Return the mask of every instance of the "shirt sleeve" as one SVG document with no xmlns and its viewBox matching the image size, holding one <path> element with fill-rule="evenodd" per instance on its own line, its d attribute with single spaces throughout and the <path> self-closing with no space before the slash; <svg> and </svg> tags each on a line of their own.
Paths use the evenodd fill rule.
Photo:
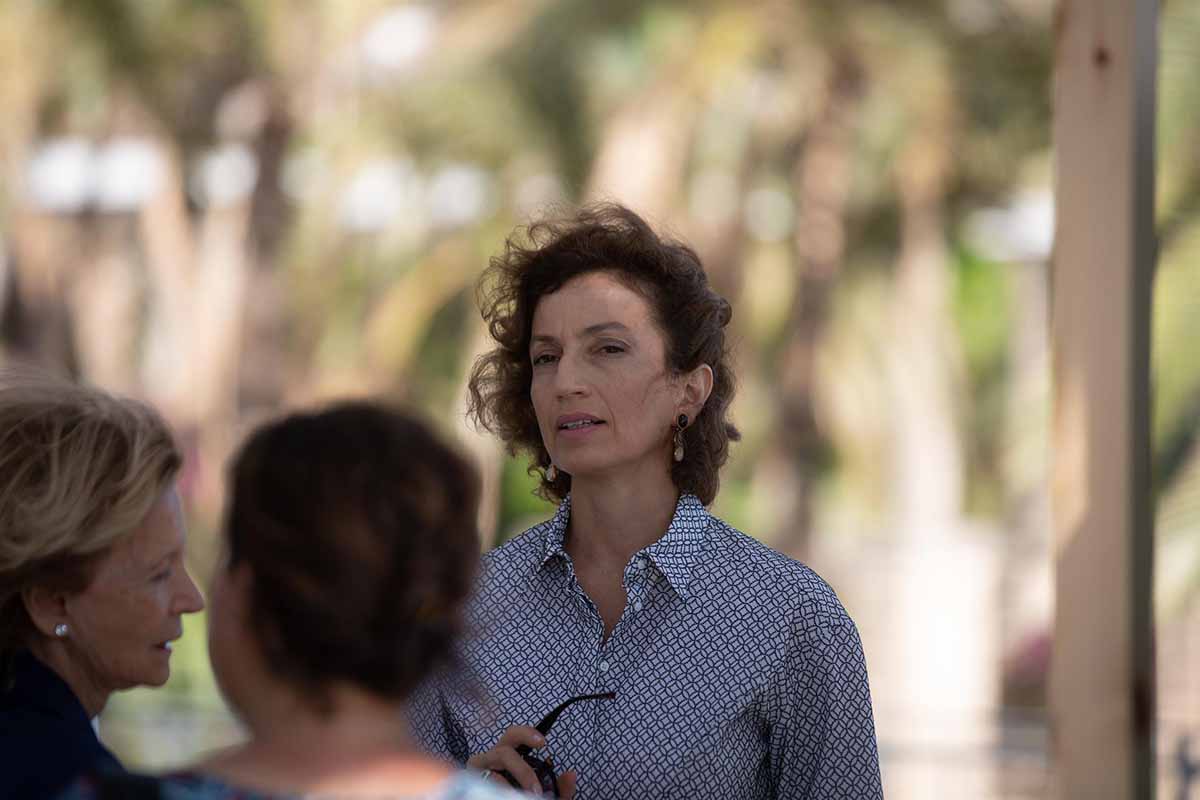
<svg viewBox="0 0 1200 800">
<path fill-rule="evenodd" d="M 775 797 L 814 800 L 829 798 L 852 798 L 864 800 L 883 800 L 882 785 L 867 672 L 861 641 L 853 622 L 846 617 L 816 627 L 798 638 L 777 679 L 771 699 L 770 760 Z"/>
<path fill-rule="evenodd" d="M 464 766 L 470 755 L 463 730 L 454 719 L 447 701 L 444 687 L 440 681 L 431 679 L 424 682 L 409 698 L 406 704 L 406 713 L 415 739 L 430 753 L 450 759 Z"/>
</svg>

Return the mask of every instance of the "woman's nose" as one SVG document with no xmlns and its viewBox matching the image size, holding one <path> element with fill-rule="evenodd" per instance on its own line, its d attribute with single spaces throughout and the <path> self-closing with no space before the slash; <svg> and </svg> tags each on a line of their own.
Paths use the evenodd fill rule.
<svg viewBox="0 0 1200 800">
<path fill-rule="evenodd" d="M 178 597 L 177 604 L 178 613 L 192 613 L 200 611 L 205 607 L 204 598 L 196 584 L 186 569 L 182 571 L 184 584 Z"/>
<path fill-rule="evenodd" d="M 575 358 L 564 354 L 560 358 L 555 371 L 555 389 L 558 396 L 562 397 L 586 393 L 586 385 L 583 379 L 583 374 Z"/>
</svg>

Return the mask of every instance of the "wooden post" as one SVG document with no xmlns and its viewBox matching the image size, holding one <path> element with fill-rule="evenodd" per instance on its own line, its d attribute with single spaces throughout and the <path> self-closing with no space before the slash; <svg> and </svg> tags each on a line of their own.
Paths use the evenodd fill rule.
<svg viewBox="0 0 1200 800">
<path fill-rule="evenodd" d="M 1154 260 L 1154 129 L 1158 7 L 1154 0 L 1061 0 L 1058 10 L 1053 134 L 1056 160 L 1057 222 L 1052 291 L 1052 325 L 1054 368 L 1053 487 L 1056 577 L 1056 631 L 1050 690 L 1057 795 L 1066 798 L 1151 798 L 1153 793 L 1152 514 L 1150 497 L 1149 340 L 1150 302 Z"/>
</svg>

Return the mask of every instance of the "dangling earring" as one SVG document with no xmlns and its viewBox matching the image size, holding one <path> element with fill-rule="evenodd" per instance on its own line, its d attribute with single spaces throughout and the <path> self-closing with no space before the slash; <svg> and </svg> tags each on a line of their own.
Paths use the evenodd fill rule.
<svg viewBox="0 0 1200 800">
<path fill-rule="evenodd" d="M 545 470 L 545 477 L 547 481 L 552 483 L 556 481 L 558 476 L 558 470 L 552 462 Z"/>
<path fill-rule="evenodd" d="M 54 629 L 54 635 L 58 638 L 64 638 L 68 635 L 69 631 L 67 624 L 63 623 L 58 623 Z"/>
<path fill-rule="evenodd" d="M 675 462 L 682 462 L 685 456 L 683 437 L 683 431 L 687 426 L 689 421 L 686 414 L 680 414 L 676 422 L 673 440 L 674 447 L 673 456 Z"/>
</svg>

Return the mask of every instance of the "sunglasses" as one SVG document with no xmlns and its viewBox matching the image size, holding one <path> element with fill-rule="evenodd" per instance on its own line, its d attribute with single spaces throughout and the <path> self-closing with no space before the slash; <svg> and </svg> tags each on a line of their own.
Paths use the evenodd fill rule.
<svg viewBox="0 0 1200 800">
<path fill-rule="evenodd" d="M 523 745 L 516 748 L 516 752 L 534 770 L 544 795 L 552 797 L 560 797 L 556 776 L 551 758 L 542 759 L 533 755 L 529 746 Z M 588 700 L 615 699 L 615 691 L 606 693 L 582 695 L 570 698 L 559 705 L 546 715 L 535 727 L 543 737 L 547 736 L 561 713 L 567 708 L 575 703 Z M 514 787 L 520 789 L 520 785 L 507 770 L 501 770 L 496 773 L 501 775 Z"/>
</svg>

